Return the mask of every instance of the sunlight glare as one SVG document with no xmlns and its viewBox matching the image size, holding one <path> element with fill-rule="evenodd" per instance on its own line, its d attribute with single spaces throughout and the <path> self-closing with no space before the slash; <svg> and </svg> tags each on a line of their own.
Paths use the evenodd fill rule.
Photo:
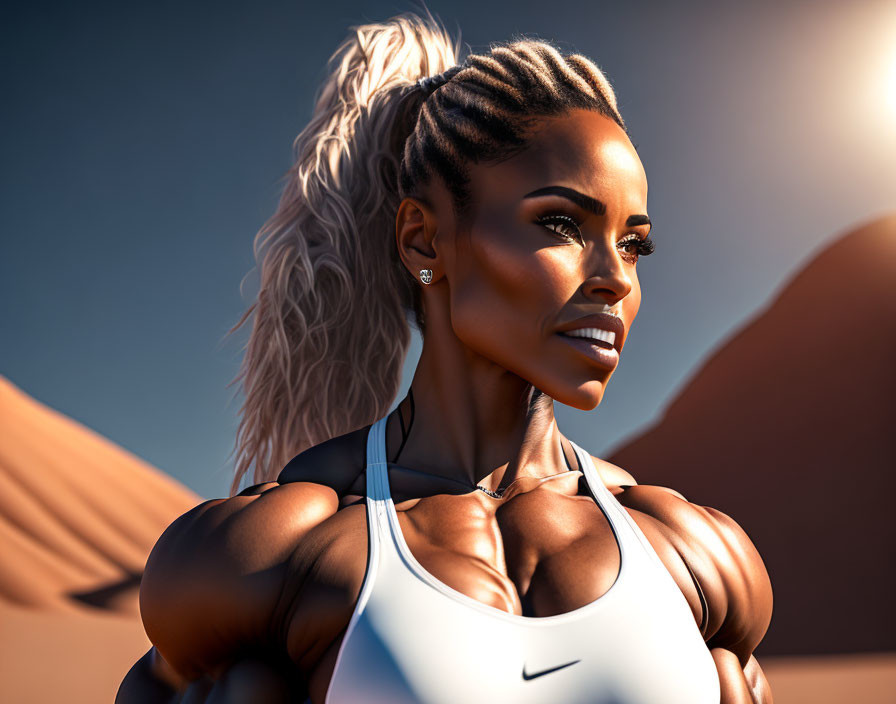
<svg viewBox="0 0 896 704">
<path fill-rule="evenodd" d="M 892 112 L 892 116 L 896 119 L 896 49 L 891 54 L 889 62 L 889 69 L 887 77 L 887 82 L 885 87 L 887 92 L 886 99 Z M 896 42 L 894 42 L 893 46 L 896 46 Z"/>
</svg>

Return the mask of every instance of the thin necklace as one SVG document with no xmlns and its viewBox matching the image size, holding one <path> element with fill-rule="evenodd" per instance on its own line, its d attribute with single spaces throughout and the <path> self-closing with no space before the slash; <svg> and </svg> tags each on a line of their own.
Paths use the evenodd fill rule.
<svg viewBox="0 0 896 704">
<path fill-rule="evenodd" d="M 401 405 L 398 406 L 399 419 L 402 432 L 402 441 L 396 454 L 392 461 L 392 465 L 396 463 L 406 443 L 415 418 L 415 409 L 412 391 L 409 387 L 410 412 L 411 416 L 407 429 L 405 429 L 403 415 Z M 496 492 L 477 484 L 475 488 L 494 498 L 498 499 L 502 498 L 507 487 L 502 487 Z M 561 451 L 566 461 L 565 452 L 562 452 L 562 445 Z M 568 471 L 572 468 L 567 463 Z"/>
<path fill-rule="evenodd" d="M 488 495 L 494 498 L 502 498 L 504 493 L 508 487 L 500 487 L 497 492 L 494 492 L 478 484 L 477 484 L 476 488 L 482 491 Z M 567 471 L 571 471 L 572 469 L 567 459 L 566 454 L 563 450 L 561 443 L 561 454 L 563 455 L 564 461 L 567 465 Z"/>
<path fill-rule="evenodd" d="M 502 498 L 503 494 L 507 487 L 499 488 L 499 492 L 494 492 L 478 484 L 477 484 L 476 488 L 482 491 L 488 495 L 494 498 Z"/>
<path fill-rule="evenodd" d="M 401 403 L 398 407 L 399 419 L 402 432 L 402 441 L 395 456 L 392 461 L 392 465 L 396 463 L 400 455 L 402 450 L 406 443 L 415 418 L 415 409 L 413 396 L 411 388 L 409 389 L 410 413 L 411 416 L 407 428 L 405 428 Z M 501 488 L 498 492 L 494 492 L 477 484 L 476 488 L 484 492 L 494 498 L 501 498 L 506 488 Z"/>
</svg>

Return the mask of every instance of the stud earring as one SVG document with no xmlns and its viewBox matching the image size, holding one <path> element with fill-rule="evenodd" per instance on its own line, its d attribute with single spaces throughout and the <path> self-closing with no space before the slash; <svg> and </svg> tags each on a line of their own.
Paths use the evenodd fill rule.
<svg viewBox="0 0 896 704">
<path fill-rule="evenodd" d="M 432 269 L 421 269 L 419 273 L 422 283 L 427 284 L 431 283 L 433 275 Z"/>
</svg>

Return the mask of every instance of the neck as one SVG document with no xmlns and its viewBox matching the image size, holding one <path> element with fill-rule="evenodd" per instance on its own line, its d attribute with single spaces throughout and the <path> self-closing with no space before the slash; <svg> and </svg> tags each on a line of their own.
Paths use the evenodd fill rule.
<svg viewBox="0 0 896 704">
<path fill-rule="evenodd" d="M 522 477 L 541 477 L 550 476 L 566 470 L 560 433 L 555 420 L 552 400 L 524 380 L 466 348 L 454 334 L 432 334 L 428 332 L 411 388 L 414 402 L 414 423 L 399 459 L 401 466 L 454 481 L 472 488 L 478 485 L 495 492 Z M 408 399 L 400 405 L 406 426 L 410 418 Z M 391 458 L 401 442 L 399 429 L 397 441 L 390 449 Z"/>
</svg>

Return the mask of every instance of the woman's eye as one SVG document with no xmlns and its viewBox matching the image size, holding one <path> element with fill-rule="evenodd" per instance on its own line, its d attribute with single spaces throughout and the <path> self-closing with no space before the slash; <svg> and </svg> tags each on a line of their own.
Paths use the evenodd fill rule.
<svg viewBox="0 0 896 704">
<path fill-rule="evenodd" d="M 639 256 L 646 256 L 652 253 L 655 248 L 655 244 L 653 240 L 648 237 L 642 238 L 636 235 L 633 235 L 620 242 L 622 248 L 628 252 L 633 260 L 636 262 Z"/>
<path fill-rule="evenodd" d="M 541 217 L 537 219 L 537 223 L 558 234 L 567 240 L 583 243 L 581 231 L 577 222 L 571 217 L 567 215 L 556 214 Z"/>
</svg>

